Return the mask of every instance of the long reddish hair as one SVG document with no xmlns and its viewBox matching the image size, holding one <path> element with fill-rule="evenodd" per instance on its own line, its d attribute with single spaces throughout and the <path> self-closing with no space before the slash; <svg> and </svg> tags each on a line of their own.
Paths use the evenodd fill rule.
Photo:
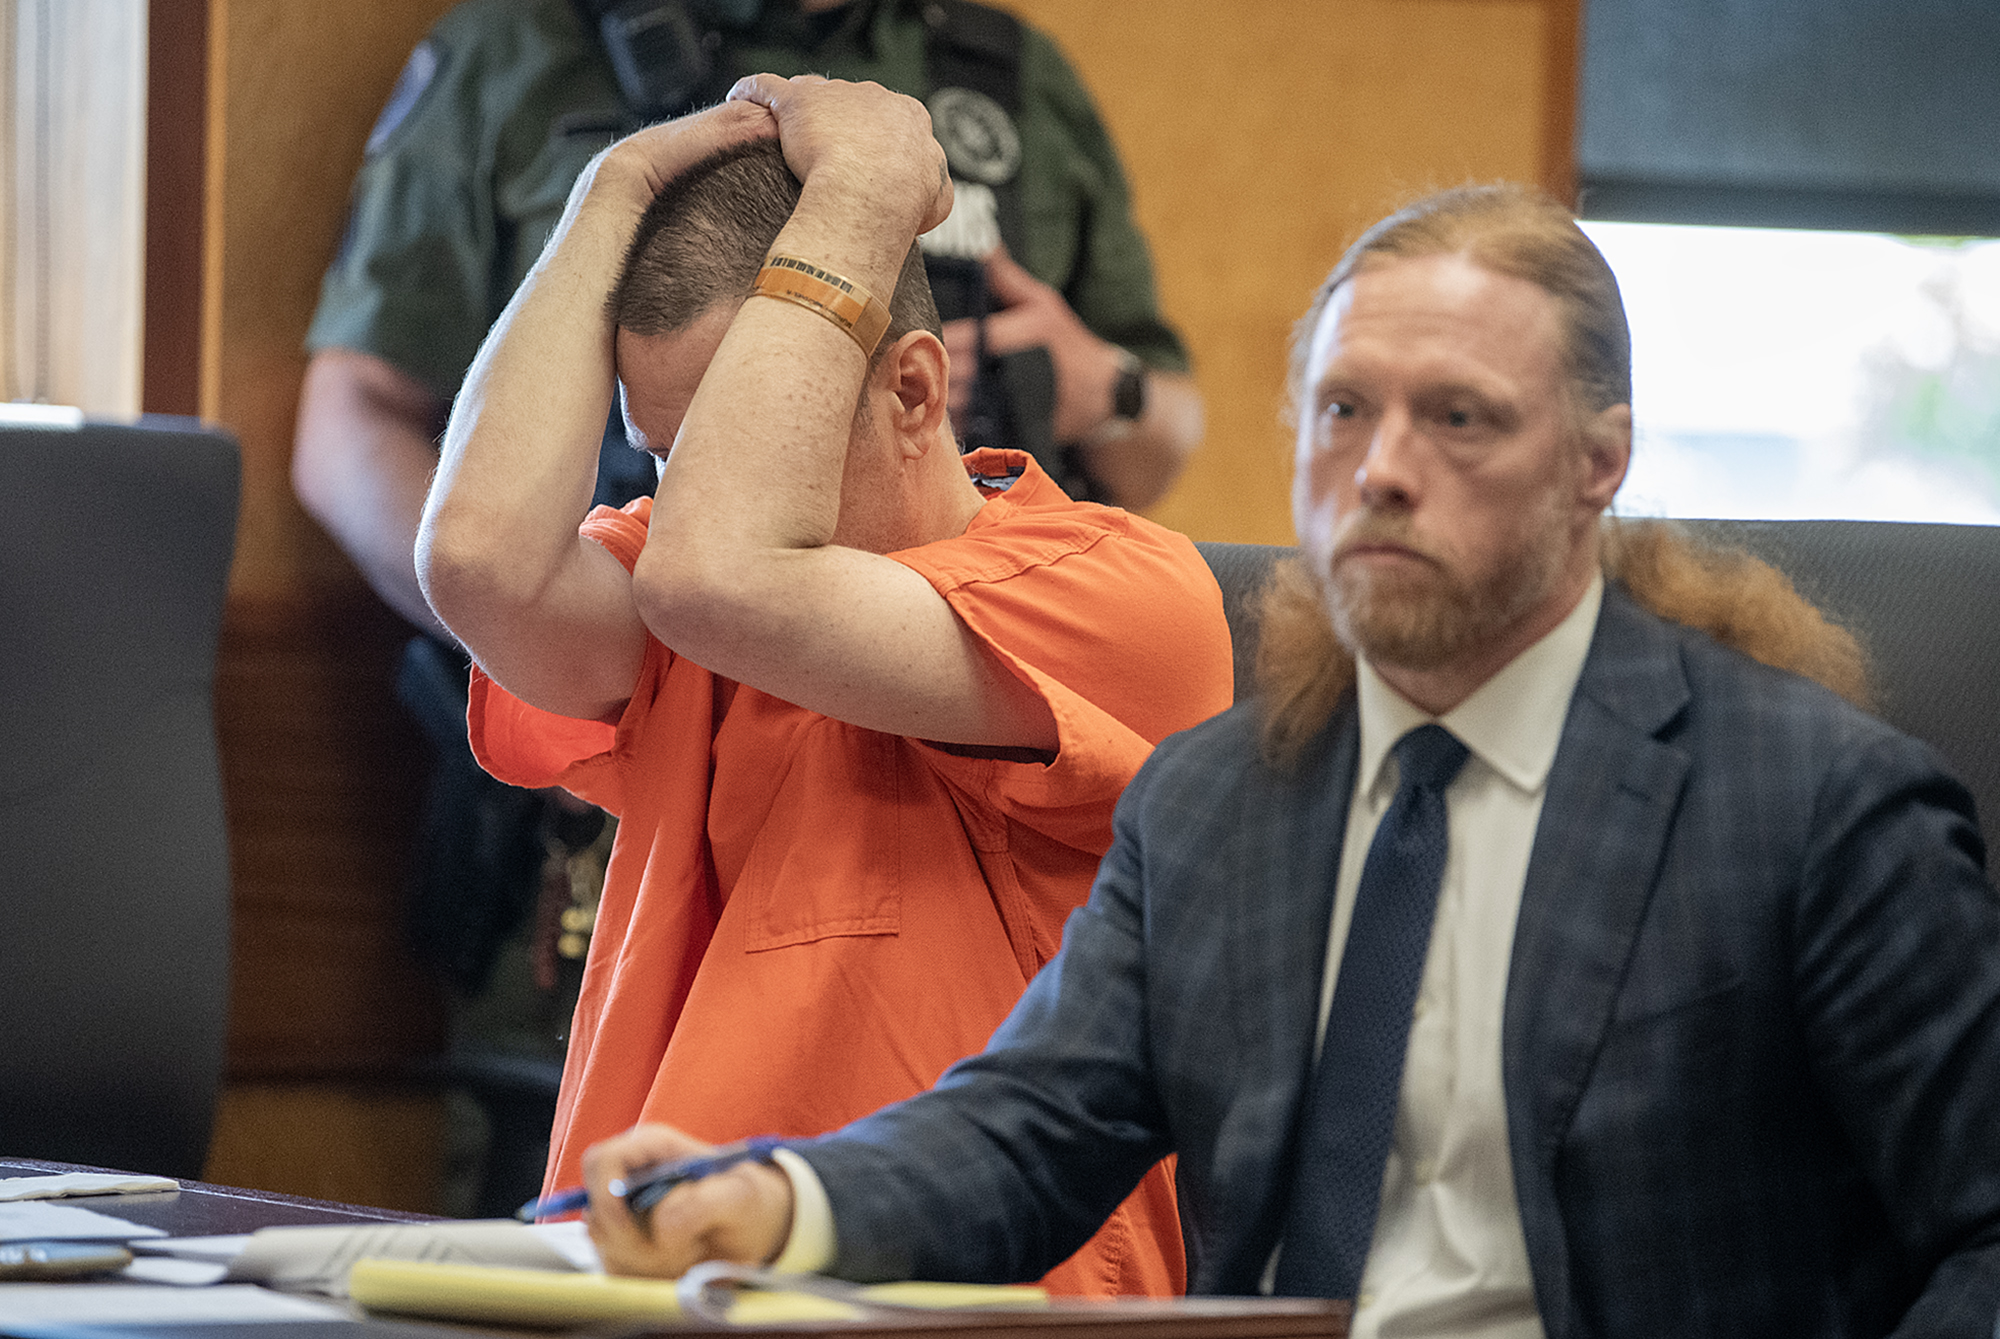
<svg viewBox="0 0 2000 1339">
<path fill-rule="evenodd" d="M 1797 591 L 1783 573 L 1743 549 L 1708 543 L 1672 521 L 1604 518 L 1600 526 L 1604 573 L 1653 614 L 1696 629 L 1761 662 L 1808 677 L 1867 710 L 1873 705 L 1866 654 L 1853 632 L 1831 621 Z M 1353 654 L 1337 640 L 1315 581 L 1299 559 L 1280 562 L 1262 596 L 1257 679 L 1262 707 L 1261 738 L 1266 758 L 1281 769 L 1292 767 L 1325 724 L 1354 678 Z"/>
</svg>

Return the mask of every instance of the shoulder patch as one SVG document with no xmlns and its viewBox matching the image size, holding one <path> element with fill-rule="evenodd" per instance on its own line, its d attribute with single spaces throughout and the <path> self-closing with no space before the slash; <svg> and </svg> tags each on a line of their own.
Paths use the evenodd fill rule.
<svg viewBox="0 0 2000 1339">
<path fill-rule="evenodd" d="M 1021 165 L 1022 149 L 1019 134 L 1012 117 L 995 99 L 974 89 L 944 86 L 932 94 L 928 102 L 936 137 L 955 175 L 991 186 L 1000 186 L 1013 179 Z"/>
<path fill-rule="evenodd" d="M 431 83 L 442 63 L 442 53 L 435 39 L 425 38 L 412 52 L 401 71 L 368 137 L 364 153 L 371 157 L 380 151 L 415 106 Z"/>
</svg>

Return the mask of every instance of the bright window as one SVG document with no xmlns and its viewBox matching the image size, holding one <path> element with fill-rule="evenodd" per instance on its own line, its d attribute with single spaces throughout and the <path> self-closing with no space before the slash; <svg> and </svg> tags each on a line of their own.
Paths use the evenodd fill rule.
<svg viewBox="0 0 2000 1339">
<path fill-rule="evenodd" d="M 139 411 L 143 297 L 147 5 L 142 0 L 0 0 L 0 399 L 78 406 L 95 417 L 129 417 Z"/>
<path fill-rule="evenodd" d="M 1619 277 L 1633 336 L 1635 453 L 1618 508 L 1627 514 L 1751 518 L 1825 517 L 2000 523 L 2000 239 L 1905 239 L 1873 234 L 1583 222 Z"/>
</svg>

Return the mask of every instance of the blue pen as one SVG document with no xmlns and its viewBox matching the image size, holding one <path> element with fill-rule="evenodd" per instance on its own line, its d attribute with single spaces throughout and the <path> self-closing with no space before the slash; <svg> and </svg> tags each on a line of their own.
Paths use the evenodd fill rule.
<svg viewBox="0 0 2000 1339">
<path fill-rule="evenodd" d="M 744 1161 L 771 1161 L 771 1152 L 783 1142 L 775 1137 L 759 1136 L 706 1155 L 653 1165 L 639 1170 L 627 1178 L 611 1180 L 609 1191 L 623 1199 L 635 1215 L 647 1212 L 678 1185 L 712 1175 Z M 525 1222 L 585 1209 L 589 1191 L 580 1187 L 565 1189 L 526 1203 L 515 1216 Z"/>
</svg>

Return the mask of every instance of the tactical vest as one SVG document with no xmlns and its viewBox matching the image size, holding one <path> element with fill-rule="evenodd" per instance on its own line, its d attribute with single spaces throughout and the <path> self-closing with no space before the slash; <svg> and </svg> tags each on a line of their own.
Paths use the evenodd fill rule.
<svg viewBox="0 0 2000 1339">
<path fill-rule="evenodd" d="M 1055 372 L 1046 348 L 999 356 L 986 352 L 983 319 L 992 307 L 980 260 L 999 240 L 1015 255 L 1025 254 L 1022 239 L 1020 112 L 1023 26 L 1014 16 L 971 0 L 926 0 L 922 9 L 926 46 L 924 98 L 954 179 L 955 201 L 952 217 L 923 240 L 926 268 L 942 320 L 982 319 L 971 405 L 956 426 L 964 450 L 1001 445 L 1028 451 L 1073 497 L 1092 498 L 1097 489 L 1074 454 L 1054 441 Z M 728 33 L 748 28 L 762 10 L 762 0 L 573 0 L 587 30 L 600 41 L 616 76 L 628 129 L 718 102 L 742 73 L 727 60 Z"/>
</svg>

